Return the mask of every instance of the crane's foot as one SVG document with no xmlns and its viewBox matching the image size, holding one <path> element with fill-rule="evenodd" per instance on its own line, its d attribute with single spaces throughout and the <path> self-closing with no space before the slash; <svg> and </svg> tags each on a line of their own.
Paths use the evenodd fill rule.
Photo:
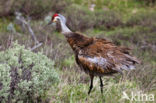
<svg viewBox="0 0 156 103">
<path fill-rule="evenodd" d="M 88 95 L 89 95 L 93 87 L 93 85 L 90 85 L 89 92 L 88 90 Z"/>
<path fill-rule="evenodd" d="M 103 86 L 100 85 L 101 89 L 101 93 L 103 94 Z"/>
<path fill-rule="evenodd" d="M 88 94 L 89 95 L 93 87 L 93 82 L 94 76 L 92 75 L 90 75 L 91 80 L 89 89 Z"/>
<path fill-rule="evenodd" d="M 102 77 L 98 77 L 100 78 L 100 84 L 101 92 L 103 95 L 103 84 Z"/>
</svg>

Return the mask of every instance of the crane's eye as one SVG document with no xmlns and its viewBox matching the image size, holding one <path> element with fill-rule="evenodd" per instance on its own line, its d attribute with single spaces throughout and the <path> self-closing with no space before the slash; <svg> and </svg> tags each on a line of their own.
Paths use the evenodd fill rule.
<svg viewBox="0 0 156 103">
<path fill-rule="evenodd" d="M 56 17 L 51 21 L 56 22 L 57 22 L 59 18 L 60 17 Z"/>
</svg>

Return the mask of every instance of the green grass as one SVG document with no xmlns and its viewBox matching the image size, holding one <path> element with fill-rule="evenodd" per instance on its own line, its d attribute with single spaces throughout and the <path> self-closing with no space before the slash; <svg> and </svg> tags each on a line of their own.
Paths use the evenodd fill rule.
<svg viewBox="0 0 156 103">
<path fill-rule="evenodd" d="M 50 27 L 45 29 L 41 23 L 39 22 L 44 20 L 35 21 L 31 21 L 32 26 L 35 33 L 40 42 L 44 42 L 42 46 L 34 51 L 35 52 L 41 51 L 47 56 L 55 62 L 55 66 L 60 76 L 60 82 L 57 86 L 49 87 L 50 90 L 48 91 L 47 96 L 50 99 L 51 103 L 113 103 L 131 103 L 131 101 L 121 99 L 123 90 L 130 95 L 130 92 L 135 90 L 139 91 L 141 90 L 147 93 L 151 93 L 156 94 L 155 82 L 151 81 L 155 81 L 156 65 L 156 56 L 151 46 L 155 45 L 156 31 L 155 33 L 156 21 L 154 14 L 156 10 L 155 6 L 152 7 L 144 5 L 145 4 L 136 0 L 83 0 L 67 0 L 72 2 L 73 7 L 74 7 L 80 11 L 81 15 L 88 14 L 83 20 L 88 20 L 85 24 L 99 23 L 96 21 L 92 23 L 92 12 L 88 8 L 90 4 L 94 3 L 96 4 L 95 11 L 96 13 L 98 11 L 106 13 L 107 10 L 111 10 L 115 12 L 119 13 L 123 24 L 109 28 L 104 29 L 98 28 L 87 28 L 82 32 L 88 36 L 93 37 L 107 38 L 112 41 L 118 45 L 123 45 L 132 48 L 133 55 L 137 56 L 142 62 L 142 64 L 138 65 L 136 70 L 126 74 L 125 80 L 121 82 L 120 75 L 115 75 L 115 77 L 103 77 L 104 87 L 104 92 L 101 96 L 100 90 L 100 86 L 99 79 L 95 78 L 94 82 L 94 86 L 93 90 L 89 96 L 87 93 L 89 88 L 89 84 L 90 80 L 89 76 L 82 71 L 80 69 L 76 64 L 73 52 L 67 43 L 65 37 L 60 33 L 54 32 L 54 28 Z M 8 42 L 10 39 L 10 33 L 6 29 L 9 23 L 11 22 L 15 25 L 16 31 L 23 35 L 14 35 L 12 39 L 14 41 L 18 40 L 22 44 L 26 45 L 27 49 L 33 46 L 33 42 L 28 32 L 22 32 L 20 27 L 12 21 L 10 19 L 0 18 L 0 43 L 2 46 L 1 50 L 5 50 L 8 46 Z M 77 26 L 81 25 L 79 15 L 76 11 L 73 17 L 73 22 L 77 18 L 79 25 L 75 25 Z M 62 12 L 67 16 L 68 14 L 73 15 L 70 8 L 68 8 L 68 12 L 70 12 L 66 14 L 66 10 Z M 101 17 L 96 18 L 102 19 L 103 17 L 101 13 Z M 129 26 L 128 22 L 133 23 Z M 148 47 L 141 48 L 146 45 Z M 152 14 L 148 15 L 149 11 Z M 140 16 L 138 15 L 143 14 Z"/>
<path fill-rule="evenodd" d="M 0 31 L 2 32 L 6 32 L 7 31 L 7 27 L 10 21 L 9 20 L 4 18 L 0 18 Z"/>
<path fill-rule="evenodd" d="M 70 57 L 65 59 L 62 64 L 64 66 L 74 67 L 73 66 L 75 62 L 75 58 L 73 54 L 71 57 L 70 55 Z"/>
<path fill-rule="evenodd" d="M 95 4 L 96 5 L 95 8 L 97 10 L 102 10 L 100 9 L 107 10 L 113 10 L 119 12 L 124 16 L 122 16 L 125 22 L 129 16 L 130 17 L 131 15 L 135 15 L 135 13 L 145 11 L 147 11 L 148 8 L 148 11 L 155 11 L 156 9 L 155 7 L 150 8 L 152 7 L 146 5 L 145 4 L 143 1 L 137 0 L 94 0 L 96 1 L 92 0 L 69 0 L 78 5 L 86 6 L 87 4 L 88 8 L 91 4 Z"/>
<path fill-rule="evenodd" d="M 51 103 L 61 102 L 62 103 L 104 103 L 102 102 L 111 103 L 128 103 L 130 102 L 125 100 L 120 97 L 124 94 L 121 93 L 124 91 L 129 94 L 131 91 L 140 90 L 138 86 L 138 84 L 133 81 L 126 81 L 122 82 L 120 81 L 118 82 L 112 77 L 103 78 L 104 85 L 103 89 L 104 89 L 103 95 L 101 94 L 100 89 L 100 85 L 99 78 L 95 78 L 94 81 L 94 87 L 90 95 L 87 94 L 89 88 L 89 84 L 90 80 L 89 81 L 89 76 L 87 76 L 81 71 L 70 70 L 74 68 L 69 69 L 65 70 L 61 73 L 61 80 L 59 85 L 55 87 L 52 89 L 54 91 L 49 91 L 49 95 L 51 99 Z M 55 88 L 55 91 L 54 89 Z"/>
<path fill-rule="evenodd" d="M 123 81 L 122 82 L 119 75 L 117 75 L 114 77 L 103 77 L 104 87 L 103 86 L 104 91 L 103 95 L 101 94 L 100 89 L 100 85 L 99 78 L 95 78 L 94 81 L 94 86 L 92 91 L 90 95 L 87 94 L 89 88 L 90 80 L 89 76 L 88 76 L 82 71 L 80 71 L 80 69 L 74 66 L 72 66 L 72 67 L 68 65 L 65 66 L 64 65 L 60 71 L 60 78 L 61 80 L 58 86 L 51 88 L 53 89 L 49 91 L 49 98 L 51 98 L 51 103 L 55 103 L 59 102 L 64 103 L 105 103 L 103 102 L 110 103 L 131 103 L 131 101 L 124 99 L 122 99 L 123 91 L 124 91 L 129 95 L 127 96 L 131 96 L 131 92 L 133 91 L 134 92 L 142 91 L 144 90 L 140 88 L 140 83 L 136 81 L 139 81 L 134 79 L 131 81 L 126 79 Z M 146 92 L 144 93 L 151 94 L 149 93 L 156 94 L 156 92 L 153 90 L 149 92 Z M 137 101 L 133 101 L 133 103 L 140 103 Z M 152 103 L 150 102 L 145 102 L 148 103 Z M 148 79 L 149 80 L 148 78 L 146 81 L 146 83 Z M 142 72 L 141 70 L 140 72 Z M 148 75 L 147 77 L 149 77 Z"/>
</svg>

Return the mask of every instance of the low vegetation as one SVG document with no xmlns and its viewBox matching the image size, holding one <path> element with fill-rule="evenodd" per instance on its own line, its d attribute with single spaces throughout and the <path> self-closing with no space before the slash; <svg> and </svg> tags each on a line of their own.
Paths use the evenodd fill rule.
<svg viewBox="0 0 156 103">
<path fill-rule="evenodd" d="M 46 96 L 46 91 L 49 90 L 49 86 L 55 85 L 59 80 L 59 78 L 58 74 L 54 68 L 54 62 L 49 59 L 41 53 L 34 53 L 29 50 L 24 49 L 24 46 L 21 46 L 14 42 L 13 47 L 12 47 L 4 51 L 1 51 L 0 54 L 0 68 L 1 66 L 0 73 L 0 100 L 2 103 L 11 102 L 17 103 L 22 102 L 26 103 L 27 102 L 41 102 L 44 96 Z"/>
<path fill-rule="evenodd" d="M 12 9 L 8 10 L 8 12 L 4 12 L 0 10 L 0 32 L 0 74 L 0 101 L 6 102 L 10 101 L 14 102 L 39 102 L 43 103 L 48 102 L 55 103 L 59 102 L 68 103 L 104 103 L 102 102 L 111 103 L 129 103 L 134 102 L 138 103 L 138 101 L 133 101 L 122 99 L 123 91 L 125 91 L 130 97 L 131 91 L 140 91 L 147 94 L 154 94 L 156 97 L 156 52 L 156 13 L 155 0 L 88 0 L 90 1 L 82 0 L 65 0 L 60 2 L 60 0 L 44 0 L 46 1 L 38 0 L 36 1 L 28 0 L 28 2 L 16 0 L 18 1 L 12 4 Z M 92 93 L 88 97 L 87 93 L 89 86 L 89 76 L 79 69 L 74 60 L 73 52 L 67 43 L 63 35 L 57 32 L 53 32 L 55 28 L 51 26 L 44 28 L 47 22 L 46 23 L 43 18 L 55 12 L 59 12 L 67 17 L 67 24 L 71 30 L 82 32 L 88 36 L 91 36 L 109 39 L 117 45 L 127 46 L 133 49 L 131 53 L 141 60 L 141 64 L 137 66 L 136 70 L 129 72 L 124 72 L 124 80 L 121 79 L 121 75 L 117 74 L 111 77 L 103 77 L 104 85 L 104 92 L 101 96 L 99 85 L 100 85 L 98 77 L 95 79 Z M 23 31 L 20 25 L 16 23 L 14 15 L 15 9 L 23 13 L 25 17 L 29 16 L 33 18 L 30 22 L 32 28 L 38 40 L 44 44 L 33 51 L 27 50 L 33 47 L 34 43 L 28 31 Z M 11 22 L 16 31 L 16 32 L 8 31 L 7 27 Z M 89 8 L 91 4 L 95 4 L 95 8 L 93 12 Z M 3 14 L 8 15 L 6 19 L 2 14 Z M 19 45 L 12 42 L 18 41 Z M 3 2 L 7 2 L 7 0 L 2 0 Z M 14 72 L 18 75 L 13 75 Z"/>
</svg>

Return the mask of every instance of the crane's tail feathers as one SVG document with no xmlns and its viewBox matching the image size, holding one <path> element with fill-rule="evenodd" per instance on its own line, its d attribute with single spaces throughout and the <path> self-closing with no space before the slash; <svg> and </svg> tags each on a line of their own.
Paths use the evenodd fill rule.
<svg viewBox="0 0 156 103">
<path fill-rule="evenodd" d="M 121 71 L 124 70 L 128 71 L 133 70 L 136 68 L 135 65 L 135 64 L 139 64 L 140 62 L 140 61 L 136 59 L 136 58 L 126 54 L 125 57 L 126 55 L 126 57 L 124 61 L 120 61 L 120 63 L 119 64 L 115 64 L 117 65 L 115 66 L 117 71 Z"/>
<path fill-rule="evenodd" d="M 121 66 L 118 65 L 113 69 L 119 72 L 122 72 L 124 70 L 128 71 L 136 69 L 135 68 L 135 66 L 133 65 L 119 65 Z"/>
<path fill-rule="evenodd" d="M 127 66 L 123 65 L 121 67 L 122 70 L 130 71 L 128 70 L 134 70 L 135 68 L 135 66 L 133 65 L 127 65 L 129 66 L 125 65 Z"/>
<path fill-rule="evenodd" d="M 127 54 L 124 55 L 128 58 L 126 59 L 128 59 L 134 63 L 132 64 L 137 64 L 135 63 L 139 64 L 142 63 L 135 57 L 131 56 Z"/>
</svg>

